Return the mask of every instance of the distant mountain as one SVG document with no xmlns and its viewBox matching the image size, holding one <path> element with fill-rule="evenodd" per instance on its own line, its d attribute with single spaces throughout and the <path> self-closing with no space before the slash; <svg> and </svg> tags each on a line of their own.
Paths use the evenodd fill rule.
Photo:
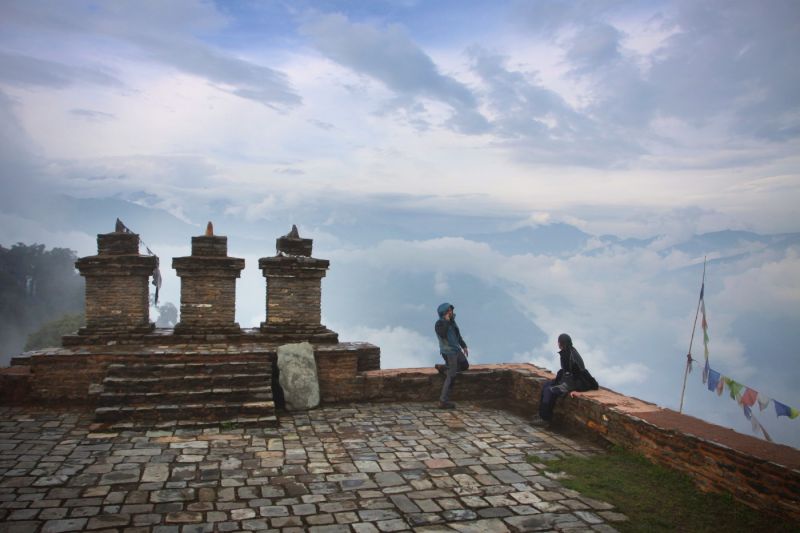
<svg viewBox="0 0 800 533">
<path fill-rule="evenodd" d="M 606 234 L 599 237 L 599 240 L 605 244 L 612 245 L 621 246 L 625 248 L 642 248 L 651 244 L 657 240 L 657 237 L 652 237 L 644 239 L 628 238 L 623 239 L 613 235 Z"/>
<path fill-rule="evenodd" d="M 769 235 L 762 235 L 752 232 L 736 230 L 724 230 L 691 236 L 688 240 L 663 250 L 667 252 L 675 250 L 699 257 L 714 252 L 726 259 L 730 259 L 752 251 L 756 246 L 780 251 L 791 245 L 800 245 L 800 233 L 793 233 Z"/>
<path fill-rule="evenodd" d="M 503 255 L 533 254 L 563 256 L 581 252 L 591 255 L 603 249 L 585 251 L 591 239 L 597 239 L 601 244 L 641 249 L 655 242 L 659 236 L 647 238 L 622 238 L 608 234 L 595 237 L 574 226 L 564 223 L 520 227 L 512 230 L 495 229 L 509 226 L 517 222 L 510 218 L 429 212 L 414 206 L 406 208 L 381 204 L 374 205 L 338 204 L 333 206 L 311 205 L 296 212 L 281 210 L 266 214 L 269 218 L 255 220 L 231 213 L 224 205 L 202 208 L 191 216 L 202 221 L 196 225 L 188 223 L 162 209 L 143 206 L 120 198 L 77 198 L 69 196 L 40 194 L 26 202 L 2 202 L 2 210 L 35 221 L 50 230 L 79 231 L 92 235 L 113 230 L 114 221 L 119 217 L 132 230 L 140 234 L 145 242 L 188 246 L 190 237 L 201 233 L 207 220 L 212 220 L 218 233 L 230 237 L 229 246 L 238 253 L 273 253 L 275 239 L 289 230 L 292 224 L 299 224 L 303 236 L 314 237 L 314 231 L 333 236 L 334 240 L 322 245 L 330 247 L 370 247 L 386 240 L 426 240 L 445 237 L 458 237 L 486 244 Z M 732 256 L 756 246 L 782 249 L 791 245 L 800 245 L 800 233 L 764 235 L 746 231 L 722 230 L 693 236 L 685 241 L 663 249 L 662 253 L 678 251 L 699 257 L 712 251 Z"/>
<path fill-rule="evenodd" d="M 437 295 L 434 289 L 436 275 L 432 272 L 417 272 L 395 271 L 388 275 L 371 267 L 352 264 L 345 268 L 334 266 L 323 283 L 325 311 L 341 323 L 355 324 L 378 329 L 388 326 L 401 325 L 433 340 L 435 336 L 433 326 L 437 318 L 436 308 L 445 301 L 455 304 L 459 324 L 465 339 L 475 353 L 481 355 L 481 362 L 509 362 L 514 354 L 524 352 L 545 342 L 548 336 L 527 318 L 511 296 L 513 289 L 499 287 L 467 274 L 455 274 L 448 277 L 448 295 Z M 432 353 L 430 361 L 438 361 L 438 354 Z"/>
<path fill-rule="evenodd" d="M 200 229 L 185 222 L 162 209 L 145 207 L 125 200 L 110 198 L 76 198 L 65 195 L 38 196 L 30 201 L 5 206 L 5 210 L 16 215 L 35 221 L 48 230 L 79 231 L 90 235 L 114 231 L 116 218 L 120 218 L 132 231 L 139 234 L 145 242 L 158 242 L 172 244 L 186 243 L 187 235 L 196 235 Z"/>
<path fill-rule="evenodd" d="M 465 235 L 465 238 L 473 241 L 486 243 L 495 250 L 507 255 L 534 254 L 559 255 L 574 253 L 584 248 L 592 236 L 573 226 L 563 223 L 550 224 L 532 227 L 525 227 L 503 232 Z"/>
</svg>

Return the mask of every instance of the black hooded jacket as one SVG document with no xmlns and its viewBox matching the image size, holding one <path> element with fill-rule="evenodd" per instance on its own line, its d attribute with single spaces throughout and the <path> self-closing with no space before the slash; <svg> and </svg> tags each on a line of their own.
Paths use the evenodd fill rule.
<svg viewBox="0 0 800 533">
<path fill-rule="evenodd" d="M 568 349 L 559 350 L 561 368 L 556 376 L 556 384 L 565 384 L 568 391 L 580 391 L 597 390 L 598 386 L 597 382 L 591 375 L 585 367 L 582 357 L 575 348 L 570 346 Z"/>
</svg>

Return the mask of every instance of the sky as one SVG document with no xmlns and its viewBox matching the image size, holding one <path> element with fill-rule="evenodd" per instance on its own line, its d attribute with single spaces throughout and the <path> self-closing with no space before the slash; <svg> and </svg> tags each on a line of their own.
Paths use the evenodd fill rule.
<svg viewBox="0 0 800 533">
<path fill-rule="evenodd" d="M 274 239 L 295 224 L 315 242 L 315 255 L 333 261 L 323 287 L 323 319 L 346 340 L 368 340 L 382 346 L 384 368 L 437 363 L 432 310 L 443 300 L 453 300 L 476 361 L 530 361 L 555 369 L 555 338 L 567 330 L 602 385 L 676 409 L 705 255 L 709 257 L 707 293 L 712 367 L 798 407 L 800 300 L 800 67 L 800 4 L 794 1 L 512 1 L 506 2 L 379 0 L 367 2 L 3 1 L 0 8 L 0 244 L 39 242 L 93 254 L 95 234 L 110 230 L 118 213 L 162 258 L 165 299 L 179 304 L 179 283 L 167 258 L 188 255 L 189 236 L 200 234 L 209 219 L 229 240 L 231 253 L 248 261 L 238 288 L 237 320 L 249 328 L 263 320 L 263 280 L 255 267 L 258 258 L 274 252 Z M 688 412 L 744 432 L 750 428 L 737 405 L 704 390 L 695 371 L 688 389 Z M 800 419 L 769 420 L 773 437 L 800 447 Z"/>
</svg>

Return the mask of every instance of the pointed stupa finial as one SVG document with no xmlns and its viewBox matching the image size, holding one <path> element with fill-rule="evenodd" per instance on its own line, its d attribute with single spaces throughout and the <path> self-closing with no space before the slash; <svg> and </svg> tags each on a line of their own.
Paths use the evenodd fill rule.
<svg viewBox="0 0 800 533">
<path fill-rule="evenodd" d="M 299 232 L 296 225 L 293 224 L 290 232 L 276 240 L 276 249 L 279 254 L 310 257 L 312 252 L 312 239 L 305 239 L 300 237 Z"/>
<path fill-rule="evenodd" d="M 205 232 L 205 236 L 209 237 L 214 236 L 213 225 L 211 221 L 209 221 Z"/>
</svg>

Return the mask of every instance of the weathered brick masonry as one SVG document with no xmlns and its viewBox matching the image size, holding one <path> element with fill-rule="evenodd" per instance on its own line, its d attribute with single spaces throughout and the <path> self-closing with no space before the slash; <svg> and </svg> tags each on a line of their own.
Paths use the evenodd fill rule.
<svg viewBox="0 0 800 533">
<path fill-rule="evenodd" d="M 79 331 L 79 335 L 112 334 L 130 332 L 146 332 L 152 330 L 153 325 L 149 320 L 149 293 L 148 280 L 156 265 L 156 258 L 151 256 L 143 256 L 138 253 L 139 236 L 131 233 L 116 232 L 98 235 L 98 255 L 82 258 L 76 262 L 76 266 L 82 276 L 86 277 L 85 296 L 86 326 Z"/>
<path fill-rule="evenodd" d="M 244 259 L 227 257 L 227 236 L 207 236 L 192 237 L 192 256 L 173 258 L 173 266 L 181 280 L 181 294 L 180 321 L 175 327 L 175 333 L 180 334 L 203 333 L 239 333 L 239 326 L 235 321 L 236 281 L 245 265 Z"/>
<path fill-rule="evenodd" d="M 338 336 L 321 324 L 321 282 L 329 266 L 329 260 L 312 258 L 312 239 L 302 239 L 294 225 L 290 233 L 277 239 L 276 244 L 277 256 L 259 258 L 259 267 L 267 281 L 266 306 L 266 320 L 261 325 L 262 332 L 284 339 L 288 342 L 308 339 L 316 343 L 337 343 Z"/>
<path fill-rule="evenodd" d="M 244 329 L 236 342 L 207 343 L 203 344 L 142 345 L 129 344 L 56 348 L 27 352 L 13 359 L 11 368 L 0 374 L 0 384 L 8 385 L 0 399 L 7 402 L 55 404 L 68 403 L 95 405 L 95 396 L 99 391 L 109 364 L 158 362 L 183 363 L 217 363 L 231 360 L 244 361 L 275 361 L 277 356 L 277 344 L 264 343 L 262 334 L 257 330 Z M 351 381 L 358 365 L 379 365 L 379 348 L 369 343 L 347 342 L 314 347 L 319 370 L 320 388 L 333 394 L 339 386 L 348 383 L 336 369 L 347 365 Z M 11 397 L 11 390 L 17 390 L 15 396 Z"/>
</svg>

